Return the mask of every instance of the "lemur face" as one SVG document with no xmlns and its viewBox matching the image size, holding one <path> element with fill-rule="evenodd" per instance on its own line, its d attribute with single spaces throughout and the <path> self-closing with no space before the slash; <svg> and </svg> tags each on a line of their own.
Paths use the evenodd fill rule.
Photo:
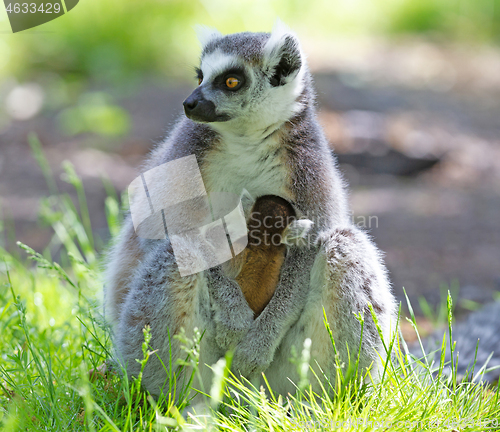
<svg viewBox="0 0 500 432">
<path fill-rule="evenodd" d="M 198 77 L 199 85 L 184 102 L 186 116 L 197 122 L 211 123 L 214 129 L 245 133 L 245 128 L 250 128 L 254 131 L 272 130 L 273 125 L 280 125 L 292 117 L 300 108 L 299 97 L 304 87 L 302 79 L 305 66 L 297 38 L 280 24 L 271 34 L 263 33 L 241 33 L 224 36 L 217 32 L 211 32 L 204 37 L 200 66 L 196 69 Z"/>
</svg>

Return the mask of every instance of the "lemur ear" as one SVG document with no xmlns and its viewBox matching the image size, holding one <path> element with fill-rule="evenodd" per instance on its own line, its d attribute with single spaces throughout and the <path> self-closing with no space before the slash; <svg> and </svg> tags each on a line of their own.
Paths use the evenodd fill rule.
<svg viewBox="0 0 500 432">
<path fill-rule="evenodd" d="M 269 39 L 264 47 L 264 71 L 269 77 L 271 85 L 277 87 L 285 84 L 293 80 L 300 69 L 302 65 L 302 56 L 298 39 L 280 20 L 277 20 Z"/>
<path fill-rule="evenodd" d="M 194 28 L 198 39 L 202 47 L 204 47 L 210 42 L 215 39 L 222 37 L 222 34 L 217 30 L 216 29 L 201 25 L 195 25 Z"/>
</svg>

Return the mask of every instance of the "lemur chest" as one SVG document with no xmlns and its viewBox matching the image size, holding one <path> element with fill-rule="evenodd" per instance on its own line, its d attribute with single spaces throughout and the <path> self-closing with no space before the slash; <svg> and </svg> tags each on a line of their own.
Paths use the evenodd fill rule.
<svg viewBox="0 0 500 432">
<path fill-rule="evenodd" d="M 291 201 L 295 198 L 291 195 L 291 176 L 288 167 L 286 152 L 277 139 L 269 139 L 260 143 L 253 143 L 249 141 L 228 140 L 221 142 L 219 146 L 209 151 L 204 158 L 201 169 L 205 186 L 208 192 L 231 192 L 239 195 L 244 188 L 255 198 L 265 195 L 277 195 Z"/>
</svg>

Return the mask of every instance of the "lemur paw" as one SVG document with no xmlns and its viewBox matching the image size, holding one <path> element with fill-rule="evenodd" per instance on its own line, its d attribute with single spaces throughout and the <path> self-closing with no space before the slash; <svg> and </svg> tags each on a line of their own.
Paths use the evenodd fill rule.
<svg viewBox="0 0 500 432">
<path fill-rule="evenodd" d="M 255 378 L 267 369 L 273 360 L 273 355 L 270 353 L 263 352 L 262 348 L 251 346 L 253 345 L 241 344 L 237 346 L 234 354 L 231 368 L 234 372 L 239 373 L 243 376 L 249 379 Z"/>
<path fill-rule="evenodd" d="M 299 246 L 307 245 L 307 235 L 311 230 L 314 224 L 311 220 L 305 219 L 299 219 L 295 220 L 287 226 L 283 233 L 281 243 L 290 246 L 294 245 Z"/>
<path fill-rule="evenodd" d="M 216 319 L 216 342 L 219 347 L 224 350 L 227 350 L 235 348 L 248 332 L 253 322 L 253 312 L 248 307 L 248 311 L 235 315 L 229 315 L 224 318 L 226 319 Z"/>
</svg>

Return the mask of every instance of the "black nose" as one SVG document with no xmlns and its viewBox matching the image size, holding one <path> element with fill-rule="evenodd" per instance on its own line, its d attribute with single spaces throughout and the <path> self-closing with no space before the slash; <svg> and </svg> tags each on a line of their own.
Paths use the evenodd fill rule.
<svg viewBox="0 0 500 432">
<path fill-rule="evenodd" d="M 183 103 L 183 105 L 186 111 L 189 112 L 194 110 L 198 104 L 198 100 L 196 97 L 192 97 L 192 95 L 186 99 Z"/>
<path fill-rule="evenodd" d="M 204 123 L 218 121 L 225 121 L 229 120 L 229 116 L 226 114 L 222 114 L 218 115 L 216 112 L 216 107 L 214 103 L 204 97 L 201 87 L 198 87 L 183 103 L 185 113 L 188 118 L 194 121 Z"/>
</svg>

